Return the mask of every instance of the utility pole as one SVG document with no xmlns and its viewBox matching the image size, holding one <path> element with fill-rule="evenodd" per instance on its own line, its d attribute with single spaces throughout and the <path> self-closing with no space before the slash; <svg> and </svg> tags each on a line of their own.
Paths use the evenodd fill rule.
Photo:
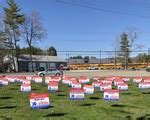
<svg viewBox="0 0 150 120">
<path fill-rule="evenodd" d="M 150 48 L 148 48 L 148 57 L 147 62 L 147 66 L 149 66 L 149 62 L 150 52 Z"/>
<path fill-rule="evenodd" d="M 99 68 L 101 65 L 101 49 L 99 52 Z"/>
<path fill-rule="evenodd" d="M 127 49 L 125 52 L 125 70 L 127 70 Z"/>
<path fill-rule="evenodd" d="M 49 67 L 48 56 L 48 47 L 46 45 L 46 52 L 47 64 L 47 69 L 49 69 L 50 65 Z"/>
<path fill-rule="evenodd" d="M 68 62 L 67 63 L 67 67 L 69 64 L 69 56 L 70 54 L 69 53 L 65 55 L 67 55 Z"/>
<path fill-rule="evenodd" d="M 116 68 L 117 63 L 116 56 L 116 49 L 115 52 L 115 62 L 114 60 L 115 64 L 115 70 Z"/>
</svg>

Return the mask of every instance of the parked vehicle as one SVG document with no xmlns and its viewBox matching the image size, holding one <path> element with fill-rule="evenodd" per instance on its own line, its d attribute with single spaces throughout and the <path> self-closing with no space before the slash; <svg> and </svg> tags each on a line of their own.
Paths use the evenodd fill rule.
<svg viewBox="0 0 150 120">
<path fill-rule="evenodd" d="M 88 70 L 98 70 L 100 68 L 96 67 L 88 67 Z"/>
<path fill-rule="evenodd" d="M 65 70 L 69 71 L 70 69 L 70 67 L 66 66 L 61 70 Z"/>
<path fill-rule="evenodd" d="M 58 76 L 63 75 L 63 71 L 62 71 L 55 69 L 46 69 L 48 70 L 41 71 L 36 74 L 39 76 L 45 76 L 45 75 Z"/>
<path fill-rule="evenodd" d="M 147 72 L 150 72 L 150 67 L 149 65 L 146 69 Z"/>
</svg>

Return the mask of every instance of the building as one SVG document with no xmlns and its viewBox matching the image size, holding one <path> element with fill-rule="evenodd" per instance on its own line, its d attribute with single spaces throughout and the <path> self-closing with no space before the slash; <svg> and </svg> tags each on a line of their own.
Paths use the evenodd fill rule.
<svg viewBox="0 0 150 120">
<path fill-rule="evenodd" d="M 60 68 L 58 67 L 62 64 L 65 66 L 67 66 L 67 61 L 64 59 L 57 56 L 52 56 L 36 55 L 32 55 L 32 58 L 34 71 L 39 70 L 40 67 L 47 68 L 45 69 L 52 68 Z M 32 71 L 32 66 L 30 62 L 30 56 L 28 55 L 20 55 L 18 61 L 18 67 L 19 71 Z"/>
<path fill-rule="evenodd" d="M 51 68 L 59 68 L 60 66 L 60 65 L 64 64 L 62 65 L 67 66 L 67 61 L 64 59 L 57 56 L 53 56 L 37 55 L 32 55 L 33 67 L 34 71 L 40 70 L 38 69 L 42 67 L 46 69 Z M 6 65 L 7 63 L 6 70 L 7 71 L 11 71 L 15 69 L 15 68 L 19 71 L 24 71 L 29 72 L 27 71 L 32 71 L 32 66 L 30 60 L 30 56 L 28 55 L 20 55 L 18 59 L 18 64 L 17 66 L 16 58 L 11 56 L 12 55 L 8 55 L 4 57 L 3 61 Z"/>
<path fill-rule="evenodd" d="M 111 58 L 107 58 L 97 59 L 98 58 L 92 59 L 85 59 L 81 58 L 83 59 L 71 59 L 67 60 L 68 62 L 68 64 L 101 64 L 99 63 L 104 64 L 112 63 L 110 62 L 112 61 Z"/>
<path fill-rule="evenodd" d="M 68 62 L 68 64 L 84 64 L 84 59 L 71 59 L 67 60 Z"/>
</svg>

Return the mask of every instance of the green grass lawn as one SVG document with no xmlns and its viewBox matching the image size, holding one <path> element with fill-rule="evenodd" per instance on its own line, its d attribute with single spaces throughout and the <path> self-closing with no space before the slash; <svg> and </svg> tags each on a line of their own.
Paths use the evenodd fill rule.
<svg viewBox="0 0 150 120">
<path fill-rule="evenodd" d="M 150 91 L 144 91 L 144 92 L 139 90 L 136 85 L 131 82 L 129 82 L 129 90 L 124 92 L 120 93 L 120 100 L 118 101 L 104 101 L 103 98 L 103 93 L 100 93 L 98 89 L 96 89 L 94 94 L 92 95 L 85 95 L 85 100 L 77 101 L 73 101 L 69 100 L 69 95 L 68 91 L 69 89 L 70 88 L 65 85 L 60 85 L 60 92 L 58 93 L 49 93 L 49 98 L 51 103 L 51 107 L 47 109 L 32 110 L 30 107 L 28 98 L 30 93 L 21 93 L 20 90 L 20 85 L 18 84 L 10 84 L 7 86 L 0 88 L 0 120 L 35 120 L 39 119 L 44 120 L 57 120 L 61 119 L 68 120 L 118 120 L 116 119 L 124 120 L 122 119 L 130 120 L 134 119 L 143 120 L 150 119 Z M 32 92 L 39 93 L 48 93 L 47 89 L 47 85 L 37 84 L 32 84 Z"/>
</svg>

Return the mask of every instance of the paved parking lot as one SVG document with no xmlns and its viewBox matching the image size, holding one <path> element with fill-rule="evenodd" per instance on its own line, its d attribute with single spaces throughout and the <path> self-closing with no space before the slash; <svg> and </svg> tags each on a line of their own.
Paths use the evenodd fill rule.
<svg viewBox="0 0 150 120">
<path fill-rule="evenodd" d="M 139 75 L 144 76 L 150 76 L 150 72 L 146 72 L 145 70 L 140 70 L 134 71 L 126 70 L 128 71 L 122 70 L 74 70 L 70 71 L 64 71 L 64 75 L 77 76 L 75 77 L 82 76 L 86 76 L 90 77 L 97 76 L 106 76 L 110 75 L 121 76 L 135 76 Z M 4 74 L 5 73 L 0 73 L 0 75 L 34 75 L 36 74 L 31 72 L 29 73 L 6 73 Z"/>
<path fill-rule="evenodd" d="M 144 76 L 150 76 L 150 72 L 146 72 L 145 70 L 132 71 L 126 70 L 128 71 L 122 70 L 84 70 L 80 71 L 74 71 L 64 72 L 64 74 L 78 76 L 84 75 L 89 77 L 96 76 L 106 76 L 110 75 L 121 76 L 135 76 L 139 75 Z"/>
</svg>

